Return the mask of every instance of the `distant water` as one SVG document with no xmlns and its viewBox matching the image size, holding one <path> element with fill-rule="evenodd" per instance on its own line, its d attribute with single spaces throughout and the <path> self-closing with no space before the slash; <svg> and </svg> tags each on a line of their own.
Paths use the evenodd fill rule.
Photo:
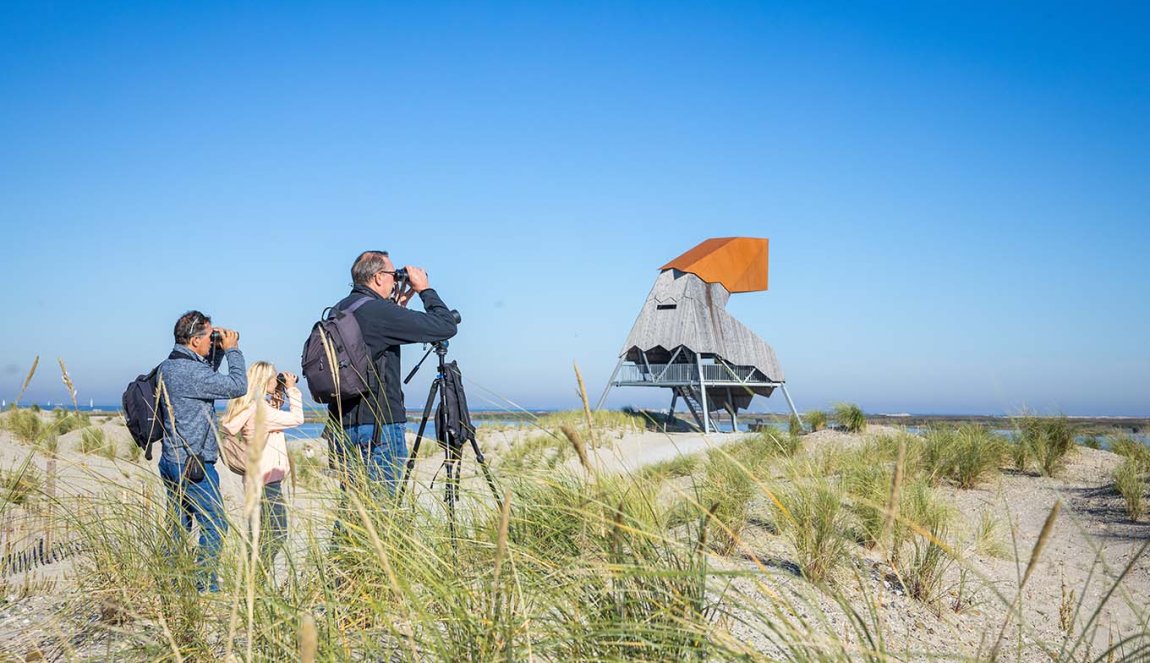
<svg viewBox="0 0 1150 663">
<path fill-rule="evenodd" d="M 308 439 L 320 437 L 324 427 L 324 423 L 307 423 L 284 432 L 287 439 Z M 518 420 L 483 419 L 473 421 L 477 429 L 494 426 L 530 426 L 529 422 Z M 430 418 L 424 432 L 424 437 L 434 439 L 435 435 L 435 427 L 434 418 Z M 406 429 L 413 434 L 418 433 L 419 423 L 418 419 L 413 420 L 409 419 L 406 423 Z"/>
</svg>

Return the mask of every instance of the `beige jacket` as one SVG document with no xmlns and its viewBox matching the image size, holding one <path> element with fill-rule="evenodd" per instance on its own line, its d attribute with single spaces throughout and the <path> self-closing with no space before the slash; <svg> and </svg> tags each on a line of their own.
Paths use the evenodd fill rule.
<svg viewBox="0 0 1150 663">
<path fill-rule="evenodd" d="M 285 411 L 274 408 L 263 399 L 259 399 L 245 410 L 221 424 L 226 434 L 238 440 L 253 440 L 255 433 L 257 407 L 262 409 L 267 433 L 267 439 L 259 463 L 259 473 L 264 484 L 282 480 L 289 472 L 289 461 L 284 430 L 301 425 L 304 421 L 301 392 L 297 387 L 287 389 L 289 410 Z M 221 456 L 226 451 L 221 448 Z"/>
</svg>

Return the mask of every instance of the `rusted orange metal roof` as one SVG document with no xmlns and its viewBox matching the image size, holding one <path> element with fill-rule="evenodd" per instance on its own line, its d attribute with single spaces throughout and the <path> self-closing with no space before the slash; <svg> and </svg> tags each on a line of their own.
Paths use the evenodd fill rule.
<svg viewBox="0 0 1150 663">
<path fill-rule="evenodd" d="M 768 256 L 769 240 L 765 238 L 731 237 L 708 239 L 663 266 L 660 270 L 674 269 L 694 274 L 708 283 L 721 283 L 730 293 L 768 290 Z"/>
</svg>

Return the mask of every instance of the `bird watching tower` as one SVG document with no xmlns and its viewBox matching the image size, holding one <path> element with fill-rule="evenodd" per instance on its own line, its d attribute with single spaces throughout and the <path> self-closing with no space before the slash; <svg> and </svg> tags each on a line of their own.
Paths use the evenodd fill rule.
<svg viewBox="0 0 1150 663">
<path fill-rule="evenodd" d="M 601 407 L 611 387 L 657 387 L 672 390 L 670 412 L 673 417 L 678 400 L 683 400 L 699 428 L 707 433 L 720 430 L 712 415 L 722 409 L 730 413 L 733 431 L 738 429 L 737 411 L 746 410 L 755 394 L 767 397 L 780 388 L 794 417 L 799 415 L 786 389 L 784 374 L 772 348 L 724 309 L 731 294 L 767 290 L 769 239 L 739 237 L 708 239 L 663 266 L 620 353 L 618 362 L 597 406 Z"/>
</svg>

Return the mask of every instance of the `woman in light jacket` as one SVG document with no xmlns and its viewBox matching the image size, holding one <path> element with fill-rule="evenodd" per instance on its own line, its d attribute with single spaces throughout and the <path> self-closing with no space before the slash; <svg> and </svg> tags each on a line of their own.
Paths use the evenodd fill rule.
<svg viewBox="0 0 1150 663">
<path fill-rule="evenodd" d="M 301 391 L 296 387 L 297 377 L 290 373 L 279 374 L 274 365 L 265 361 L 255 361 L 247 369 L 248 391 L 244 396 L 230 400 L 221 422 L 224 432 L 221 455 L 230 468 L 244 474 L 245 480 L 262 482 L 260 557 L 266 569 L 270 568 L 276 555 L 287 539 L 288 529 L 287 505 L 283 492 L 283 481 L 291 469 L 284 433 L 285 429 L 301 425 L 304 421 Z M 260 453 L 255 474 L 247 471 L 249 451 L 252 447 Z M 258 432 L 264 435 L 264 440 L 255 439 Z M 285 400 L 289 407 L 287 411 L 282 410 Z"/>
</svg>

